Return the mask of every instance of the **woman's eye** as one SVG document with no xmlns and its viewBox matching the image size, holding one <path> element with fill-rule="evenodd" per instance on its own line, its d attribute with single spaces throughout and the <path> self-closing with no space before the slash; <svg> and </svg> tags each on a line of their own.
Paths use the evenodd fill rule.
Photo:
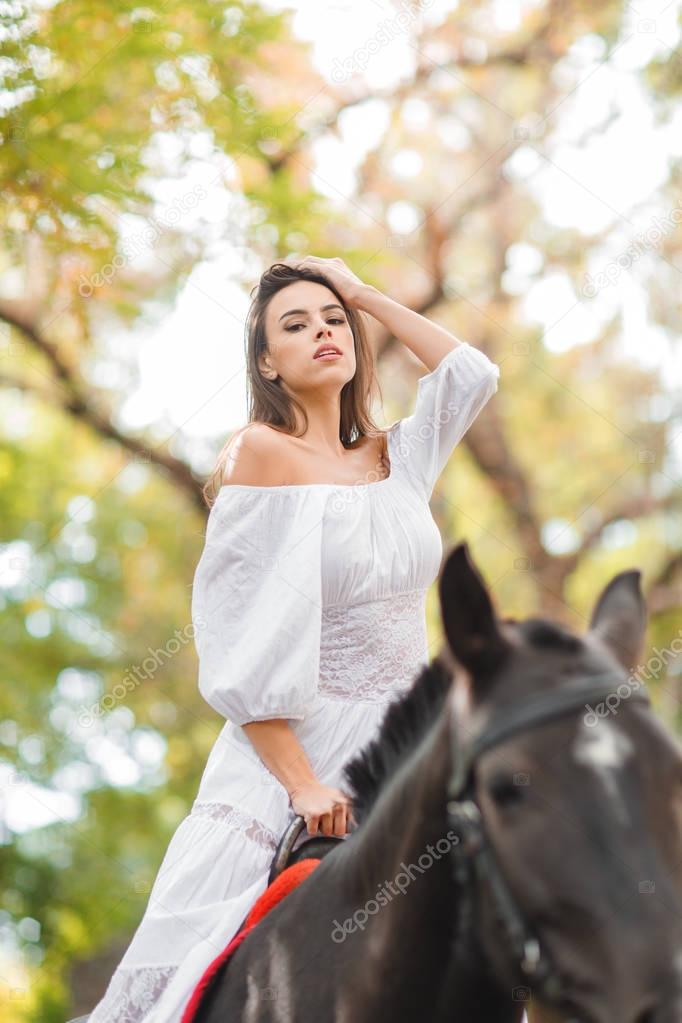
<svg viewBox="0 0 682 1023">
<path fill-rule="evenodd" d="M 303 324 L 293 324 L 285 328 L 286 331 L 291 332 L 296 330 L 296 328 L 306 326 Z M 346 321 L 343 319 L 337 318 L 333 318 L 325 322 L 338 324 L 342 324 Z"/>
</svg>

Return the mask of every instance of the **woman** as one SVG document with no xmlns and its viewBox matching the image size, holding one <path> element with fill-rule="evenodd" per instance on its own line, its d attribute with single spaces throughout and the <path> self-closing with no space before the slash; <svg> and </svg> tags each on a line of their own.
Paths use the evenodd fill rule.
<svg viewBox="0 0 682 1023">
<path fill-rule="evenodd" d="M 496 389 L 500 370 L 483 353 L 359 280 L 340 259 L 308 258 L 275 264 L 262 276 L 247 322 L 247 365 L 252 397 L 248 425 L 231 438 L 205 491 L 210 509 L 204 547 L 193 581 L 192 608 L 201 695 L 227 720 L 208 759 L 193 808 L 174 834 L 155 881 L 143 920 L 89 1023 L 177 1023 L 202 971 L 230 940 L 265 887 L 276 844 L 296 813 L 305 817 L 308 832 L 345 836 L 352 825 L 352 808 L 341 786 L 343 765 L 375 735 L 389 701 L 404 692 L 428 657 L 424 595 L 441 567 L 442 543 L 428 504 L 435 483 L 453 449 Z M 360 312 L 374 316 L 430 370 L 420 379 L 413 414 L 380 431 L 367 411 L 374 371 Z"/>
</svg>

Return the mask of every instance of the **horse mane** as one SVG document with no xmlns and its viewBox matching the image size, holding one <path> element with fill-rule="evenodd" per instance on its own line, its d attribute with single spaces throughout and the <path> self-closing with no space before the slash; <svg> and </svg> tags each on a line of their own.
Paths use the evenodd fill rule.
<svg viewBox="0 0 682 1023">
<path fill-rule="evenodd" d="M 351 791 L 354 816 L 358 826 L 366 819 L 383 787 L 406 757 L 418 744 L 440 712 L 452 681 L 452 675 L 437 656 L 429 664 L 422 667 L 411 688 L 398 699 L 390 703 L 381 724 L 378 734 L 344 766 L 343 773 Z"/>
<path fill-rule="evenodd" d="M 525 640 L 537 648 L 547 648 L 554 649 L 568 653 L 578 653 L 582 648 L 581 640 L 563 625 L 541 618 L 531 617 L 517 624 L 518 629 Z"/>
</svg>

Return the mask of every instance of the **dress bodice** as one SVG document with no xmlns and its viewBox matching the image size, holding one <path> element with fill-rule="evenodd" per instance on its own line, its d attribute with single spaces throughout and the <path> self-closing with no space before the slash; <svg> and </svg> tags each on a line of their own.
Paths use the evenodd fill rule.
<svg viewBox="0 0 682 1023">
<path fill-rule="evenodd" d="M 358 604 L 428 587 L 436 576 L 442 555 L 442 541 L 428 504 L 405 476 L 405 468 L 393 453 L 396 445 L 397 427 L 396 423 L 388 432 L 388 452 L 391 457 L 391 473 L 386 479 L 364 486 L 337 487 L 324 491 L 322 496 L 324 516 L 322 526 L 320 558 L 323 608 Z"/>
</svg>

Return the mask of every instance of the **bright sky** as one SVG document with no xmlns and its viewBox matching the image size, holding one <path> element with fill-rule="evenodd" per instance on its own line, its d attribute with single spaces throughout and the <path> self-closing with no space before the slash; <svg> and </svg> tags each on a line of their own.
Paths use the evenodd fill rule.
<svg viewBox="0 0 682 1023">
<path fill-rule="evenodd" d="M 572 62 L 582 83 L 563 100 L 560 131 L 553 141 L 551 162 L 540 157 L 529 143 L 519 149 L 506 168 L 532 189 L 547 220 L 561 228 L 573 227 L 592 235 L 614 224 L 614 234 L 590 270 L 595 275 L 639 236 L 647 241 L 645 259 L 657 259 L 652 229 L 672 213 L 649 202 L 650 195 L 665 178 L 669 161 L 682 155 L 682 110 L 669 126 L 658 125 L 634 73 L 657 54 L 664 54 L 677 43 L 679 0 L 629 4 L 622 43 L 608 64 L 603 64 L 604 46 L 596 36 L 586 37 L 573 47 Z M 159 422 L 159 440 L 179 430 L 199 468 L 209 469 L 216 449 L 231 429 L 246 421 L 243 334 L 249 289 L 262 269 L 239 241 L 240 203 L 213 181 L 217 168 L 207 162 L 207 141 L 197 140 L 193 172 L 184 181 L 170 180 L 159 190 L 158 218 L 163 223 L 199 185 L 206 190 L 193 211 L 183 211 L 182 229 L 196 231 L 199 217 L 219 225 L 232 216 L 235 225 L 217 258 L 196 268 L 171 312 L 157 328 L 108 337 L 95 371 L 111 378 L 122 352 L 139 361 L 140 386 L 123 405 L 124 425 L 132 429 Z M 540 251 L 524 239 L 510 248 L 504 284 L 511 294 L 525 294 L 524 316 L 546 328 L 545 344 L 554 352 L 589 341 L 615 309 L 625 310 L 624 354 L 661 368 L 669 380 L 682 380 L 682 359 L 663 330 L 647 325 L 647 297 L 627 272 L 621 272 L 592 300 L 580 303 L 565 274 L 553 271 L 534 284 L 528 278 L 542 266 Z M 312 42 L 315 66 L 331 82 L 352 59 L 369 87 L 386 88 L 412 72 L 416 55 L 396 20 L 396 7 L 377 0 L 344 3 L 304 0 L 296 4 L 295 32 Z M 387 110 L 380 100 L 350 110 L 341 120 L 342 138 L 321 141 L 315 146 L 316 186 L 336 201 L 352 192 L 356 168 L 386 122 Z M 62 794 L 49 793 L 16 778 L 5 788 L 7 822 L 20 831 L 79 813 L 78 789 L 87 775 L 63 776 Z M 125 736 L 131 723 L 111 715 L 109 742 L 96 735 L 91 746 L 105 751 L 109 781 L 134 785 L 140 778 L 135 762 L 146 758 L 151 776 L 163 760 L 163 747 L 148 737 L 134 748 Z M 422 164 L 418 152 L 400 153 L 389 172 L 404 178 L 406 195 Z M 410 233 L 416 214 L 407 200 L 388 211 L 391 231 Z M 495 7 L 505 28 L 513 29 L 526 5 L 519 0 L 499 0 Z M 428 131 L 430 109 L 415 99 L 405 109 L 411 123 Z M 382 24 L 392 39 L 364 64 L 362 54 Z M 619 112 L 612 124 L 579 149 L 574 141 L 602 122 L 609 109 Z M 437 22 L 456 2 L 426 1 L 424 18 Z M 65 699 L 87 682 L 72 675 L 59 686 Z M 459 124 L 449 126 L 451 144 L 466 148 L 468 138 Z M 128 239 L 138 238 L 142 225 L 132 219 L 124 225 Z M 167 137 L 158 143 L 171 162 L 176 144 Z M 155 254 L 147 247 L 133 264 L 142 268 Z M 270 7 L 284 8 L 286 3 L 270 0 Z M 554 74 L 561 81 L 565 72 L 556 67 Z"/>
</svg>

